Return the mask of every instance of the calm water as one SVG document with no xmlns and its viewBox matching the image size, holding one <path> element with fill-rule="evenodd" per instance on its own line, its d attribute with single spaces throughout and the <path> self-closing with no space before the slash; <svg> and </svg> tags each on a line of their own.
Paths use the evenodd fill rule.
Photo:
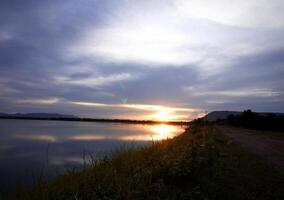
<svg viewBox="0 0 284 200">
<path fill-rule="evenodd" d="M 159 140 L 173 137 L 183 132 L 184 128 L 180 126 L 160 125 L 139 125 L 125 124 L 105 123 L 83 122 L 44 121 L 24 120 L 14 120 L 0 119 L 0 187 L 2 192 L 22 184 L 24 185 L 32 183 L 42 174 L 49 177 L 53 177 L 68 169 L 77 168 L 81 166 L 89 159 L 88 155 L 91 154 L 95 157 L 98 158 L 108 154 L 116 149 L 123 147 L 130 147 L 140 145 L 146 145 L 152 140 Z"/>
</svg>

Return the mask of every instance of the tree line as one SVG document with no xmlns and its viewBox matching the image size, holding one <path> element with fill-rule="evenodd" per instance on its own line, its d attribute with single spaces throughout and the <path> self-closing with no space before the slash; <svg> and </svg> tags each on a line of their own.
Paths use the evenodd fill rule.
<svg viewBox="0 0 284 200">
<path fill-rule="evenodd" d="M 233 126 L 247 128 L 251 129 L 264 130 L 271 131 L 284 132 L 284 115 L 280 114 L 268 113 L 259 113 L 253 112 L 250 110 L 246 110 L 241 113 L 237 115 L 230 115 L 225 119 L 217 120 L 217 123 L 221 124 L 225 124 Z"/>
</svg>

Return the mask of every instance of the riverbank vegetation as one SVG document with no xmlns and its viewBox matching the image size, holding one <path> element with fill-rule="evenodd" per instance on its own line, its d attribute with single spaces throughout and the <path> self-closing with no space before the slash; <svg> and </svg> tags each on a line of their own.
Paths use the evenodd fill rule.
<svg viewBox="0 0 284 200">
<path fill-rule="evenodd" d="M 93 199 L 283 199 L 284 177 L 283 172 L 276 169 L 241 147 L 229 138 L 221 134 L 218 129 L 211 125 L 203 125 L 193 124 L 182 134 L 172 139 L 156 142 L 149 146 L 135 149 L 126 149 L 107 158 L 99 160 L 93 160 L 90 165 L 79 171 L 71 171 L 53 181 L 49 182 L 39 181 L 39 183 L 31 189 L 15 193 L 9 199 L 43 200 L 70 199 L 78 200 Z"/>
<path fill-rule="evenodd" d="M 268 113 L 259 113 L 253 112 L 250 110 L 246 110 L 237 115 L 229 115 L 226 119 L 218 120 L 217 119 L 217 123 L 225 125 L 228 125 L 238 127 L 247 128 L 252 129 L 269 131 L 284 132 L 284 115 L 282 114 Z"/>
</svg>

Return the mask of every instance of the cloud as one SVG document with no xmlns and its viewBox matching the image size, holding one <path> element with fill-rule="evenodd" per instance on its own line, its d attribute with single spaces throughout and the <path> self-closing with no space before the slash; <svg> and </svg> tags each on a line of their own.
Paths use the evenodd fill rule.
<svg viewBox="0 0 284 200">
<path fill-rule="evenodd" d="M 284 23 L 283 21 L 284 15 L 283 11 L 284 7 L 284 0 L 274 0 L 270 1 L 262 0 L 235 0 L 231 1 L 223 0 L 213 0 L 215 1 L 207 0 L 174 0 L 179 14 L 185 17 L 194 18 L 202 18 L 210 20 L 227 25 L 233 26 L 248 27 L 256 27 L 279 28 L 284 28 Z"/>
<path fill-rule="evenodd" d="M 199 71 L 199 77 L 205 77 L 216 74 L 220 74 L 227 68 L 231 67 L 234 63 L 236 59 L 246 56 L 258 54 L 268 49 L 279 47 L 284 45 L 281 39 L 281 29 L 276 29 L 272 31 L 266 28 L 268 24 L 278 26 L 279 20 L 274 19 L 283 12 L 279 9 L 282 5 L 279 0 L 275 0 L 270 3 L 262 2 L 261 7 L 256 0 L 230 2 L 222 0 L 213 1 L 181 0 L 173 0 L 171 4 L 166 1 L 159 1 L 154 3 L 150 1 L 123 4 L 123 8 L 114 9 L 107 21 L 104 25 L 97 27 L 90 26 L 83 31 L 78 40 L 75 40 L 72 44 L 69 51 L 62 53 L 70 59 L 82 59 L 95 60 L 104 63 L 141 64 L 147 67 L 189 67 L 194 68 Z M 262 27 L 242 28 L 248 26 L 248 22 L 253 25 L 262 22 Z M 269 21 L 263 20 L 258 13 L 263 13 L 263 17 Z M 251 9 L 256 10 L 255 14 Z"/>
<path fill-rule="evenodd" d="M 11 40 L 13 37 L 13 36 L 10 32 L 6 31 L 0 31 L 0 42 L 3 42 Z"/>
<path fill-rule="evenodd" d="M 18 93 L 19 91 L 4 84 L 0 83 L 0 97 L 2 95 L 14 93 Z"/>
<path fill-rule="evenodd" d="M 82 77 L 81 77 L 77 79 L 71 78 L 73 77 L 58 76 L 54 77 L 56 83 L 59 84 L 65 84 L 82 86 L 89 87 L 105 86 L 108 85 L 118 82 L 128 81 L 131 80 L 136 79 L 136 76 L 133 75 L 128 73 L 121 73 L 117 74 L 112 74 L 105 76 L 87 77 L 88 78 Z"/>
<path fill-rule="evenodd" d="M 196 112 L 186 111 L 173 111 L 180 115 L 198 116 L 199 110 L 232 109 L 241 110 L 247 108 L 270 111 L 283 111 L 284 44 L 283 31 L 283 1 L 246 0 L 232 1 L 219 0 L 213 1 L 197 0 L 171 0 L 115 1 L 111 0 L 97 1 L 89 0 L 79 1 L 75 0 L 65 1 L 38 1 L 28 0 L 23 4 L 17 0 L 12 2 L 0 1 L 0 111 L 9 112 L 59 112 L 91 117 L 137 117 L 150 117 L 162 107 L 155 107 L 161 104 L 170 107 L 196 109 Z M 85 102 L 85 106 L 68 103 L 69 102 Z M 183 90 L 190 85 L 194 90 Z M 86 106 L 89 102 L 96 106 Z"/>
<path fill-rule="evenodd" d="M 69 102 L 69 103 L 77 105 L 95 107 L 104 107 L 123 108 L 139 110 L 156 111 L 186 111 L 191 112 L 196 111 L 196 109 L 186 108 L 170 107 L 158 105 L 139 104 L 108 104 L 93 102 Z"/>
<path fill-rule="evenodd" d="M 52 98 L 36 99 L 25 99 L 17 100 L 16 103 L 21 104 L 32 104 L 37 105 L 35 104 L 44 105 L 49 105 L 56 104 L 60 102 L 60 99 L 58 98 L 52 97 Z"/>
<path fill-rule="evenodd" d="M 270 89 L 262 88 L 254 88 L 250 89 L 235 89 L 216 91 L 196 91 L 192 93 L 192 95 L 197 96 L 207 96 L 226 97 L 273 97 L 281 95 L 281 92 L 279 91 L 275 91 Z M 187 91 L 191 91 L 191 89 L 186 88 Z"/>
<path fill-rule="evenodd" d="M 96 28 L 87 31 L 77 43 L 75 43 L 71 51 L 71 55 L 76 56 L 84 56 L 91 57 L 112 63 L 119 62 L 124 62 L 150 64 L 150 66 L 169 65 L 177 66 L 197 62 L 204 58 L 206 52 L 202 51 L 196 43 L 196 39 L 183 29 L 182 25 L 177 21 L 167 23 L 161 19 L 153 19 L 150 17 L 149 19 L 139 20 L 135 23 L 127 22 L 120 24 L 115 24 L 100 28 Z"/>
<path fill-rule="evenodd" d="M 158 67 L 162 65 L 180 66 L 199 62 L 207 56 L 207 52 L 203 48 L 204 42 L 200 41 L 200 37 L 196 31 L 192 31 L 187 30 L 192 25 L 181 18 L 175 13 L 175 9 L 171 8 L 166 4 L 161 3 L 148 5 L 146 13 L 142 11 L 140 6 L 144 6 L 145 2 L 141 2 L 134 6 L 127 6 L 123 9 L 117 9 L 113 11 L 112 15 L 103 26 L 95 27 L 90 26 L 89 28 L 85 29 L 79 40 L 73 42 L 68 52 L 62 52 L 68 58 L 77 59 L 82 57 L 109 63 L 139 63 L 151 67 Z M 157 5 L 161 12 L 157 13 Z"/>
</svg>

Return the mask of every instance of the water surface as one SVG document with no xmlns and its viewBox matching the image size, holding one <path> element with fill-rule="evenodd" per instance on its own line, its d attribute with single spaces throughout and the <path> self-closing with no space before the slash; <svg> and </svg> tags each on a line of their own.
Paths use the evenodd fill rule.
<svg viewBox="0 0 284 200">
<path fill-rule="evenodd" d="M 0 119 L 0 187 L 2 192 L 12 188 L 18 185 L 26 185 L 35 181 L 41 175 L 53 177 L 68 169 L 81 167 L 84 163 L 88 161 L 91 155 L 95 158 L 100 158 L 119 148 L 130 147 L 141 145 L 147 145 L 150 141 L 171 138 L 183 132 L 184 127 L 161 124 L 157 125 L 143 125 L 111 123 L 83 122 L 53 121 Z"/>
</svg>

